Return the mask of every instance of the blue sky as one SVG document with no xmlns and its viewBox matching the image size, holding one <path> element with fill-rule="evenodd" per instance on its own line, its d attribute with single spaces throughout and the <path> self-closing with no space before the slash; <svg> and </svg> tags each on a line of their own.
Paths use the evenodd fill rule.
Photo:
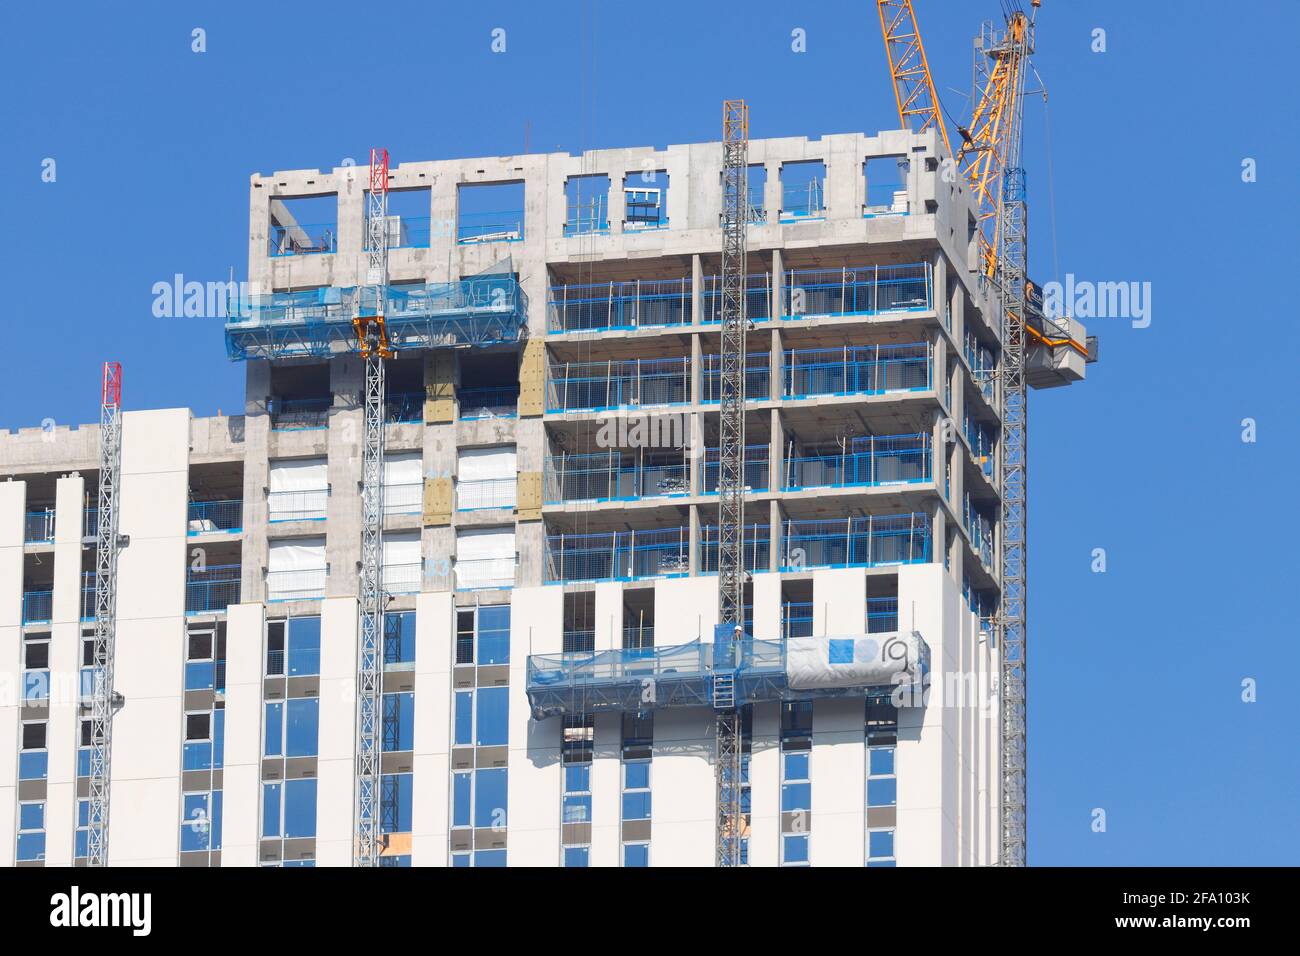
<svg viewBox="0 0 1300 956">
<path fill-rule="evenodd" d="M 1280 495 L 1297 468 L 1294 263 L 1297 134 L 1294 42 L 1300 11 L 1290 0 L 1257 3 L 1230 23 L 1217 0 L 1044 2 L 1037 65 L 1050 91 L 1050 133 L 1041 101 L 1027 105 L 1025 163 L 1030 172 L 1031 272 L 1045 282 L 1059 269 L 1087 280 L 1151 282 L 1151 325 L 1096 319 L 1102 357 L 1083 386 L 1033 396 L 1031 416 L 1031 861 L 1040 864 L 1295 864 L 1300 858 L 1297 696 L 1288 683 L 1300 669 L 1293 601 L 1297 516 Z M 197 415 L 240 408 L 243 369 L 225 359 L 218 321 L 153 318 L 151 286 L 178 273 L 203 281 L 245 276 L 248 174 L 335 164 L 384 143 L 397 161 L 521 152 L 593 148 L 717 139 L 721 99 L 746 96 L 755 137 L 873 130 L 897 126 L 873 3 L 538 3 L 311 5 L 235 2 L 69 4 L 7 4 L 1 13 L 0 192 L 8 367 L 0 382 L 0 428 L 95 419 L 99 363 L 110 357 L 124 362 L 126 407 L 191 406 Z M 917 0 L 932 64 L 949 111 L 967 114 L 971 40 L 980 18 L 999 15 L 996 0 Z M 366 51 L 382 49 L 378 86 L 365 75 Z M 207 53 L 190 52 L 192 28 L 207 30 Z M 1258 680 L 1258 702 L 1240 701 L 1242 679 Z M 1107 573 L 1090 572 L 1093 548 L 1106 549 Z M 506 29 L 506 53 L 490 52 L 493 28 Z M 44 158 L 57 160 L 57 182 L 40 181 Z M 1258 441 L 1242 442 L 1242 419 L 1256 419 Z M 1257 161 L 1258 182 L 1242 183 L 1241 162 Z M 1093 808 L 1107 811 L 1106 833 L 1091 830 Z M 806 30 L 807 52 L 791 51 L 793 29 Z M 1092 52 L 1093 29 L 1106 30 L 1106 53 Z"/>
</svg>

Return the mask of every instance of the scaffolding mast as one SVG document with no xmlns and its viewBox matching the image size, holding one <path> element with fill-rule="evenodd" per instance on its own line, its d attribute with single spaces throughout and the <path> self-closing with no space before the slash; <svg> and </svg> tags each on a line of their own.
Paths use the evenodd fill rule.
<svg viewBox="0 0 1300 956">
<path fill-rule="evenodd" d="M 111 725 L 117 701 L 114 689 L 114 665 L 118 554 L 122 542 L 119 536 L 119 495 L 121 460 L 121 401 L 122 371 L 120 363 L 104 362 L 101 381 L 100 459 L 96 537 L 95 610 L 93 654 L 93 681 L 90 705 L 90 750 L 87 866 L 107 866 L 110 798 Z"/>
<path fill-rule="evenodd" d="M 743 768 L 742 716 L 734 694 L 735 636 L 744 630 L 744 573 L 743 560 L 744 494 L 743 470 L 745 438 L 744 401 L 747 323 L 745 290 L 746 270 L 748 108 L 744 100 L 727 100 L 723 109 L 722 299 L 719 476 L 718 583 L 719 591 L 719 629 L 715 645 L 713 702 L 716 713 L 715 769 L 717 797 L 716 864 L 721 867 L 740 866 L 744 824 L 741 799 Z"/>
<path fill-rule="evenodd" d="M 999 695 L 1000 731 L 1000 865 L 1025 866 L 1027 861 L 1027 435 L 1026 327 L 1027 259 L 1027 216 L 1025 172 L 1021 165 L 1023 103 L 1029 56 L 1033 53 L 1034 17 L 1017 10 L 1008 19 L 1006 32 L 984 50 L 993 64 L 992 78 L 1002 71 L 1006 87 L 1005 146 L 1000 158 L 1003 168 L 998 215 L 997 284 L 1002 322 L 1003 362 L 999 393 L 1002 416 L 1002 452 L 999 471 L 1001 502 L 1000 606 L 997 618 L 1000 655 Z"/>
<path fill-rule="evenodd" d="M 389 163 L 387 149 L 371 149 L 366 212 L 367 274 L 354 325 L 364 365 L 362 504 L 356 719 L 356 800 L 354 866 L 377 866 L 382 848 L 381 825 L 381 642 L 383 627 L 382 565 L 385 359 L 391 356 L 384 319 L 387 278 L 387 200 Z"/>
</svg>

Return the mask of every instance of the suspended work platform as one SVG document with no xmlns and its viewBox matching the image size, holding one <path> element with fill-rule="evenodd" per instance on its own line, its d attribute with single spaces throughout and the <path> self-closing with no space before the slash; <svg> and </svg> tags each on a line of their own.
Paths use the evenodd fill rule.
<svg viewBox="0 0 1300 956">
<path fill-rule="evenodd" d="M 760 640 L 744 635 L 733 641 L 718 633 L 713 644 L 697 641 L 673 646 L 529 656 L 527 664 L 527 692 L 534 719 L 611 712 L 642 713 L 674 707 L 738 707 L 749 703 L 836 697 L 890 697 L 898 687 L 920 691 L 929 680 L 930 649 L 916 631 L 839 637 L 831 636 Z"/>
<path fill-rule="evenodd" d="M 455 282 L 373 287 L 328 287 L 296 292 L 279 292 L 250 296 L 245 300 L 232 299 L 228 304 L 225 331 L 228 356 L 233 360 L 321 357 L 358 350 L 358 340 L 351 320 L 358 315 L 384 315 L 390 347 L 396 351 L 448 347 L 482 346 L 518 341 L 525 333 L 528 299 L 513 275 L 492 275 Z"/>
</svg>

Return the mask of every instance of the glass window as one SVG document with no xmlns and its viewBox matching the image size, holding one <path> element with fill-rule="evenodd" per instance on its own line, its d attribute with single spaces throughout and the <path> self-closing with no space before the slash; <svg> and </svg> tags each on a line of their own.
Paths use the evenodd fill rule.
<svg viewBox="0 0 1300 956">
<path fill-rule="evenodd" d="M 564 823 L 583 823 L 591 821 L 592 803 L 592 797 L 590 793 L 584 794 L 567 794 L 563 796 L 562 817 Z"/>
<path fill-rule="evenodd" d="M 455 695 L 455 718 L 454 743 L 458 746 L 473 746 L 472 720 L 473 691 L 458 691 Z"/>
<path fill-rule="evenodd" d="M 266 672 L 267 676 L 277 676 L 285 674 L 285 634 L 286 622 L 282 621 L 268 622 L 267 629 L 267 651 Z"/>
<path fill-rule="evenodd" d="M 183 798 L 183 816 L 180 835 L 182 851 L 206 850 L 210 848 L 211 822 L 209 811 L 209 793 L 186 793 Z"/>
<path fill-rule="evenodd" d="M 564 849 L 563 864 L 566 868 L 584 868 L 589 866 L 589 847 L 584 846 L 582 847 L 567 847 Z"/>
<path fill-rule="evenodd" d="M 19 831 L 44 830 L 44 817 L 45 807 L 44 803 L 35 802 L 33 803 L 22 803 L 19 807 Z"/>
<path fill-rule="evenodd" d="M 509 690 L 505 687 L 495 687 L 478 689 L 476 742 L 478 746 L 495 746 L 506 745 L 508 738 L 508 700 Z"/>
<path fill-rule="evenodd" d="M 35 641 L 29 640 L 24 643 L 24 667 L 29 670 L 38 670 L 49 669 L 49 640 Z"/>
<path fill-rule="evenodd" d="M 38 750 L 46 748 L 46 741 L 47 725 L 45 721 L 39 722 L 30 722 L 22 724 L 22 750 Z"/>
<path fill-rule="evenodd" d="M 467 868 L 471 867 L 471 857 L 469 853 L 452 854 L 452 868 Z"/>
<path fill-rule="evenodd" d="M 650 761 L 629 761 L 624 763 L 624 787 L 628 790 L 649 788 Z"/>
<path fill-rule="evenodd" d="M 480 828 L 506 827 L 507 823 L 507 769 L 478 769 L 475 774 L 474 826 Z"/>
<path fill-rule="evenodd" d="M 316 756 L 318 748 L 319 712 L 319 700 L 314 698 L 308 699 L 292 699 L 286 702 L 286 722 L 285 755 L 291 757 Z"/>
<path fill-rule="evenodd" d="M 478 611 L 478 654 L 477 661 L 479 665 L 500 664 L 509 664 L 509 640 L 511 616 L 511 608 L 507 605 L 503 606 L 480 607 Z"/>
<path fill-rule="evenodd" d="M 282 785 L 278 783 L 264 783 L 263 788 L 263 820 L 262 837 L 275 837 L 281 834 L 281 795 Z"/>
<path fill-rule="evenodd" d="M 628 867 L 649 867 L 649 844 L 626 844 L 623 848 L 623 866 Z"/>
<path fill-rule="evenodd" d="M 291 780 L 284 783 L 284 837 L 289 838 L 315 837 L 316 833 L 316 812 L 317 780 Z"/>
<path fill-rule="evenodd" d="M 867 801 L 869 807 L 884 807 L 896 805 L 897 787 L 897 780 L 892 778 L 884 779 L 868 779 L 867 784 Z"/>
<path fill-rule="evenodd" d="M 22 862 L 43 860 L 45 853 L 45 842 L 46 836 L 44 831 L 28 833 L 18 833 L 16 844 L 16 859 Z"/>
<path fill-rule="evenodd" d="M 809 837 L 805 835 L 783 836 L 783 860 L 785 865 L 796 864 L 807 864 L 809 860 Z"/>
<path fill-rule="evenodd" d="M 649 791 L 631 791 L 623 793 L 622 816 L 623 820 L 645 820 L 651 818 L 651 795 Z"/>
<path fill-rule="evenodd" d="M 503 868 L 507 866 L 506 854 L 506 850 L 492 850 L 476 851 L 474 854 L 474 867 L 490 867 Z"/>
<path fill-rule="evenodd" d="M 414 694 L 410 692 L 385 694 L 383 700 L 383 748 L 385 752 L 413 750 L 414 722 Z"/>
<path fill-rule="evenodd" d="M 283 712 L 284 704 L 279 702 L 265 704 L 265 756 L 283 756 Z"/>
<path fill-rule="evenodd" d="M 77 828 L 75 832 L 75 845 L 74 850 L 75 858 L 88 858 L 88 850 L 89 836 L 88 832 L 89 820 L 89 800 L 78 800 L 78 807 Z"/>
<path fill-rule="evenodd" d="M 877 830 L 869 832 L 869 857 L 874 858 L 892 858 L 894 854 L 894 830 Z"/>
<path fill-rule="evenodd" d="M 385 615 L 384 654 L 384 663 L 388 665 L 402 663 L 413 663 L 415 659 L 415 634 L 416 616 L 414 611 L 389 613 Z"/>
<path fill-rule="evenodd" d="M 320 674 L 320 644 L 321 626 L 319 617 L 292 618 L 288 623 L 288 676 L 311 676 Z"/>
<path fill-rule="evenodd" d="M 221 769 L 224 765 L 224 724 L 225 710 L 223 708 L 213 712 L 213 740 L 212 744 L 213 752 L 212 764 L 214 769 Z"/>
<path fill-rule="evenodd" d="M 875 776 L 885 776 L 894 774 L 894 749 L 890 747 L 871 747 L 870 752 L 870 775 Z"/>
<path fill-rule="evenodd" d="M 471 772 L 453 773 L 452 827 L 467 827 L 471 825 Z"/>
<path fill-rule="evenodd" d="M 809 754 L 805 752 L 789 752 L 784 754 L 784 779 L 790 781 L 809 780 Z"/>
<path fill-rule="evenodd" d="M 786 783 L 782 785 L 782 812 L 788 812 L 806 810 L 811 810 L 811 784 L 807 781 L 797 783 Z"/>
<path fill-rule="evenodd" d="M 591 766 L 588 762 L 565 767 L 565 792 L 590 792 Z"/>
<path fill-rule="evenodd" d="M 385 833 L 409 833 L 412 829 L 412 798 L 413 774 L 384 774 L 381 783 L 381 831 Z"/>
<path fill-rule="evenodd" d="M 185 669 L 185 690 L 204 690 L 213 689 L 214 685 L 215 667 L 214 662 L 210 661 L 192 661 L 187 663 Z"/>
</svg>

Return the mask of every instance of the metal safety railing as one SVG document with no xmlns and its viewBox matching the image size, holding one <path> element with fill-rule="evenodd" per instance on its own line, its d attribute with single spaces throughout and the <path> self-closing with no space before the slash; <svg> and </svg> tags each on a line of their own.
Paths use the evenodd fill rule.
<svg viewBox="0 0 1300 956">
<path fill-rule="evenodd" d="M 824 183 L 822 179 L 816 178 L 800 184 L 782 186 L 782 201 L 780 215 L 780 222 L 785 223 L 824 217 L 826 210 L 824 198 Z"/>
<path fill-rule="evenodd" d="M 80 620 L 85 621 L 94 621 L 96 614 L 96 572 L 82 572 L 81 602 L 80 607 Z"/>
<path fill-rule="evenodd" d="M 922 311 L 932 308 L 932 287 L 931 266 L 927 263 L 884 266 L 876 265 L 826 270 L 790 270 L 784 274 L 780 314 L 785 320 L 819 316 L 867 315 L 898 311 Z"/>
<path fill-rule="evenodd" d="M 47 508 L 26 513 L 24 517 L 24 543 L 50 543 L 54 541 L 55 535 L 55 509 Z"/>
<path fill-rule="evenodd" d="M 300 520 L 323 520 L 326 516 L 330 489 L 326 488 L 268 492 L 268 519 L 271 523 Z"/>
<path fill-rule="evenodd" d="M 963 499 L 963 518 L 965 527 L 970 537 L 972 546 L 986 569 L 992 571 L 994 567 L 993 549 L 995 545 L 993 521 L 980 511 L 973 501 L 970 494 L 966 493 Z"/>
<path fill-rule="evenodd" d="M 503 417 L 514 417 L 518 412 L 519 386 L 509 386 L 477 387 L 458 389 L 456 393 L 459 405 L 459 419 L 464 420 Z"/>
<path fill-rule="evenodd" d="M 328 425 L 329 412 L 333 405 L 333 397 L 325 397 L 304 398 L 272 398 L 268 404 L 272 429 L 277 430 L 323 428 Z"/>
<path fill-rule="evenodd" d="M 419 561 L 395 564 L 384 563 L 382 570 L 382 579 L 384 591 L 391 595 L 417 593 L 421 590 L 422 574 L 422 565 Z"/>
<path fill-rule="evenodd" d="M 742 472 L 745 489 L 749 491 L 767 491 L 769 486 L 769 460 L 770 448 L 767 444 L 746 445 L 743 452 L 743 468 Z M 705 452 L 701 478 L 703 494 L 717 494 L 720 475 L 720 450 L 716 448 L 707 448 Z"/>
<path fill-rule="evenodd" d="M 555 333 L 628 329 L 685 325 L 691 322 L 692 284 L 689 278 L 655 280 L 640 280 L 586 284 L 563 284 L 550 287 L 548 303 L 548 332 Z"/>
<path fill-rule="evenodd" d="M 785 356 L 784 396 L 790 398 L 799 398 L 822 395 L 877 394 L 892 391 L 924 390 L 931 387 L 932 347 L 928 342 L 904 345 L 889 345 L 846 347 L 835 349 L 809 349 L 787 350 Z"/>
<path fill-rule="evenodd" d="M 690 572 L 690 533 L 688 527 L 671 529 L 551 535 L 546 538 L 546 557 L 545 580 L 549 583 L 572 581 L 628 580 L 647 578 L 683 576 Z"/>
<path fill-rule="evenodd" d="M 384 515 L 418 514 L 422 512 L 423 502 L 423 481 L 407 482 L 384 483 L 383 490 Z"/>
<path fill-rule="evenodd" d="M 970 367 L 973 380 L 976 387 L 987 401 L 991 403 L 994 399 L 994 384 L 997 365 L 992 351 L 980 344 L 976 336 L 968 330 L 963 342 L 963 353 Z"/>
<path fill-rule="evenodd" d="M 338 228 L 336 223 L 279 225 L 272 222 L 268 237 L 268 256 L 275 257 L 312 254 L 333 253 L 337 251 Z"/>
<path fill-rule="evenodd" d="M 434 231 L 432 218 L 428 216 L 409 216 L 389 215 L 386 222 L 387 248 L 391 249 L 410 248 L 428 248 Z M 367 234 L 363 239 L 363 251 L 369 251 L 370 246 Z M 439 234 L 446 235 L 445 226 Z"/>
<path fill-rule="evenodd" d="M 809 637 L 814 636 L 814 606 L 812 602 L 782 602 L 781 634 L 783 639 Z M 886 633 L 898 631 L 898 599 L 894 597 L 868 597 L 866 601 L 865 626 L 867 633 Z"/>
<path fill-rule="evenodd" d="M 690 359 L 683 358 L 555 363 L 550 364 L 547 385 L 547 411 L 597 410 L 630 406 L 639 407 L 662 405 L 685 404 L 690 401 Z"/>
<path fill-rule="evenodd" d="M 770 399 L 771 379 L 771 354 L 767 352 L 749 352 L 746 357 L 745 386 L 745 401 L 762 401 Z M 720 355 L 705 353 L 702 357 L 701 395 L 700 402 L 704 404 L 717 403 L 721 402 L 722 359 Z"/>
<path fill-rule="evenodd" d="M 743 568 L 749 572 L 761 572 L 769 569 L 771 548 L 770 527 L 765 524 L 752 524 L 744 527 L 741 536 L 741 549 Z M 719 558 L 719 528 L 715 525 L 701 525 L 699 529 L 699 573 L 706 574 L 717 573 Z"/>
<path fill-rule="evenodd" d="M 401 392 L 397 393 L 389 392 L 385 398 L 385 420 L 386 424 L 417 423 L 422 422 L 425 397 L 423 393 L 415 392 Z"/>
<path fill-rule="evenodd" d="M 224 532 L 235 532 L 242 529 L 243 499 L 218 501 L 192 501 L 188 503 L 187 514 L 187 533 L 192 536 L 209 533 Z"/>
<path fill-rule="evenodd" d="M 767 321 L 772 318 L 772 277 L 770 273 L 750 273 L 745 276 L 745 290 L 746 318 L 753 322 Z M 720 276 L 705 276 L 701 293 L 701 315 L 700 320 L 702 324 L 717 324 L 721 322 L 722 296 L 722 281 Z"/>
<path fill-rule="evenodd" d="M 856 437 L 838 453 L 788 458 L 785 463 L 784 490 L 832 487 L 868 486 L 928 481 L 931 476 L 931 459 L 930 436 L 925 433 L 907 435 Z"/>
<path fill-rule="evenodd" d="M 655 460 L 646 461 L 644 456 L 613 450 L 604 453 L 547 456 L 544 462 L 544 503 L 558 503 L 580 501 L 612 501 L 683 495 L 689 494 L 689 465 L 683 461 Z"/>
<path fill-rule="evenodd" d="M 512 587 L 515 583 L 516 567 L 516 559 L 512 558 L 456 559 L 454 566 L 456 590 L 469 590 Z"/>
<path fill-rule="evenodd" d="M 325 592 L 327 568 L 323 567 L 288 570 L 268 570 L 266 576 L 268 601 L 300 600 L 322 598 Z"/>
<path fill-rule="evenodd" d="M 36 590 L 34 591 L 24 591 L 22 601 L 22 621 L 23 625 L 48 623 L 52 621 L 53 602 L 53 590 Z"/>
<path fill-rule="evenodd" d="M 517 476 L 511 476 L 506 478 L 458 480 L 456 486 L 456 502 L 458 511 L 510 508 L 517 504 Z"/>
<path fill-rule="evenodd" d="M 929 517 L 924 512 L 900 515 L 847 517 L 839 519 L 789 520 L 783 524 L 781 570 L 789 571 L 823 567 L 866 567 L 895 564 L 924 563 L 931 560 Z"/>
<path fill-rule="evenodd" d="M 239 564 L 211 566 L 201 570 L 190 569 L 187 576 L 186 589 L 186 614 L 224 612 L 229 606 L 240 602 L 241 569 Z"/>
<path fill-rule="evenodd" d="M 457 241 L 462 244 L 509 241 L 518 241 L 524 238 L 524 210 L 519 210 L 470 213 L 461 213 L 457 222 Z"/>
</svg>

